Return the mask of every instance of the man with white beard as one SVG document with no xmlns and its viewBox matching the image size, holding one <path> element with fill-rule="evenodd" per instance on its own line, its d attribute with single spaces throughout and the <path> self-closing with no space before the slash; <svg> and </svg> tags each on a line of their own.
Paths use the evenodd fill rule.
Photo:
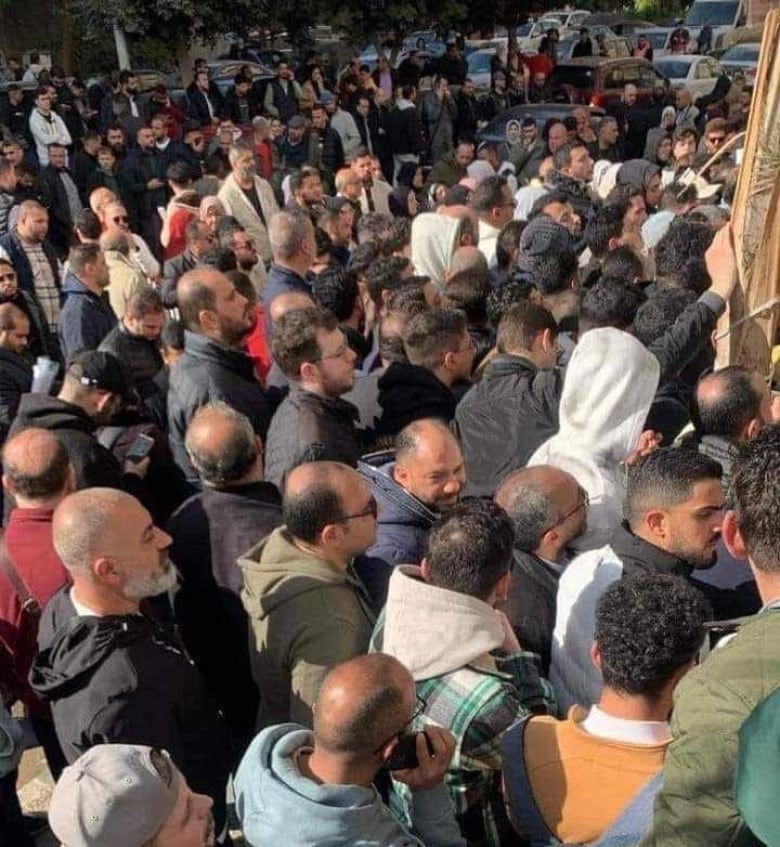
<svg viewBox="0 0 780 847">
<path fill-rule="evenodd" d="M 217 834 L 223 832 L 225 820 L 225 788 L 231 764 L 228 738 L 221 714 L 207 696 L 202 678 L 185 653 L 176 634 L 148 615 L 143 601 L 174 589 L 178 574 L 167 558 L 172 538 L 154 525 L 148 511 L 131 495 L 115 489 L 91 488 L 69 495 L 55 508 L 52 524 L 53 546 L 74 582 L 57 593 L 46 606 L 40 624 L 37 656 L 30 676 L 33 689 L 51 705 L 57 737 L 70 764 L 93 745 L 103 743 L 142 744 L 168 751 L 194 792 L 212 797 Z"/>
</svg>

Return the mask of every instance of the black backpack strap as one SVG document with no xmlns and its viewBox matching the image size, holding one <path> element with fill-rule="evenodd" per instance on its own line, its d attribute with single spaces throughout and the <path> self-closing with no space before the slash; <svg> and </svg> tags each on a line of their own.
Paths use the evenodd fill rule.
<svg viewBox="0 0 780 847">
<path fill-rule="evenodd" d="M 550 830 L 536 804 L 526 770 L 524 756 L 524 735 L 526 727 L 532 715 L 527 715 L 510 727 L 502 736 L 502 751 L 505 800 L 510 820 L 516 830 L 528 839 L 532 847 L 557 847 L 562 843 Z"/>
</svg>

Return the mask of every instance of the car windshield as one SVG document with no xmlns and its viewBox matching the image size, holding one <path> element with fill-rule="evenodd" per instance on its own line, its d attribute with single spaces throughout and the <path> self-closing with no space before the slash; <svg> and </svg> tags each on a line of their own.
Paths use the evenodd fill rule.
<svg viewBox="0 0 780 847">
<path fill-rule="evenodd" d="M 493 54 L 476 52 L 469 55 L 467 59 L 468 70 L 469 74 L 474 74 L 488 72 L 490 69 L 490 63 Z"/>
<path fill-rule="evenodd" d="M 567 20 L 570 13 L 566 12 L 557 13 L 553 12 L 548 12 L 545 16 L 545 20 L 550 20 L 554 19 L 564 25 Z"/>
<path fill-rule="evenodd" d="M 696 0 L 691 7 L 685 20 L 685 26 L 723 26 L 734 25 L 737 15 L 739 2 L 723 2 L 723 0 L 714 0 L 710 3 L 706 0 Z"/>
<path fill-rule="evenodd" d="M 526 24 L 517 28 L 516 32 L 518 37 L 526 37 L 530 35 L 533 25 L 531 24 Z"/>
<path fill-rule="evenodd" d="M 655 63 L 656 68 L 666 77 L 670 79 L 681 78 L 687 78 L 690 67 L 688 63 L 676 61 L 659 61 Z"/>
<path fill-rule="evenodd" d="M 649 41 L 654 49 L 664 49 L 668 40 L 669 32 L 659 32 L 657 33 L 642 33 Z"/>
<path fill-rule="evenodd" d="M 564 85 L 570 86 L 577 89 L 586 90 L 593 87 L 593 69 L 589 67 L 579 67 L 575 66 L 559 65 L 552 72 L 549 79 L 549 83 L 552 88 L 558 87 Z"/>
<path fill-rule="evenodd" d="M 758 45 L 735 45 L 725 52 L 721 58 L 722 60 L 731 61 L 758 61 L 759 48 Z"/>
</svg>

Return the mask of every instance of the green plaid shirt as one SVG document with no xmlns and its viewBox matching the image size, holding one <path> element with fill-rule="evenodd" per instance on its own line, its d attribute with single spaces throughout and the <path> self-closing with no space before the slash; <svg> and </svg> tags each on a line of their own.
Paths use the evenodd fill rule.
<svg viewBox="0 0 780 847">
<path fill-rule="evenodd" d="M 417 682 L 417 693 L 427 704 L 419 724 L 430 722 L 449 729 L 456 739 L 456 748 L 446 779 L 462 834 L 471 846 L 490 847 L 502 843 L 501 836 L 508 826 L 500 790 L 501 758 L 500 740 L 502 733 L 527 713 L 556 714 L 555 697 L 550 684 L 540 676 L 537 654 L 522 651 L 509 655 L 495 654 L 496 669 L 470 665 L 443 676 Z M 410 825 L 410 796 L 407 786 L 394 782 L 394 794 L 390 807 Z"/>
</svg>

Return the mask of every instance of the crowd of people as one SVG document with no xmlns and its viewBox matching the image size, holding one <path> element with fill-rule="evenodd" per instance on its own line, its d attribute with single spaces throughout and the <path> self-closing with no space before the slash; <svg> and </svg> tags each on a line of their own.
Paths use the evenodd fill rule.
<svg viewBox="0 0 780 847">
<path fill-rule="evenodd" d="M 502 142 L 478 142 L 479 129 L 510 106 L 543 101 L 554 50 L 531 57 L 498 54 L 489 95 L 477 98 L 458 44 L 451 43 L 423 89 L 424 62 L 415 52 L 396 69 L 382 56 L 374 74 L 356 61 L 331 81 L 314 54 L 262 85 L 241 71 L 224 98 L 200 61 L 183 103 L 159 86 L 145 99 L 126 70 L 105 90 L 88 90 L 57 68 L 41 74 L 32 100 L 16 85 L 0 109 L 0 431 L 4 519 L 0 558 L 0 834 L 16 847 L 35 843 L 15 790 L 23 741 L 11 708 L 22 708 L 56 782 L 47 821 L 63 847 L 197 847 L 228 843 L 237 829 L 247 845 L 636 845 L 651 847 L 776 844 L 780 663 L 780 412 L 765 375 L 736 364 L 716 370 L 717 326 L 738 283 L 730 216 L 741 155 L 731 141 L 747 123 L 750 96 L 724 79 L 706 99 L 660 87 L 645 101 L 631 84 L 598 120 L 584 107 L 543 125 L 514 111 Z"/>
</svg>

